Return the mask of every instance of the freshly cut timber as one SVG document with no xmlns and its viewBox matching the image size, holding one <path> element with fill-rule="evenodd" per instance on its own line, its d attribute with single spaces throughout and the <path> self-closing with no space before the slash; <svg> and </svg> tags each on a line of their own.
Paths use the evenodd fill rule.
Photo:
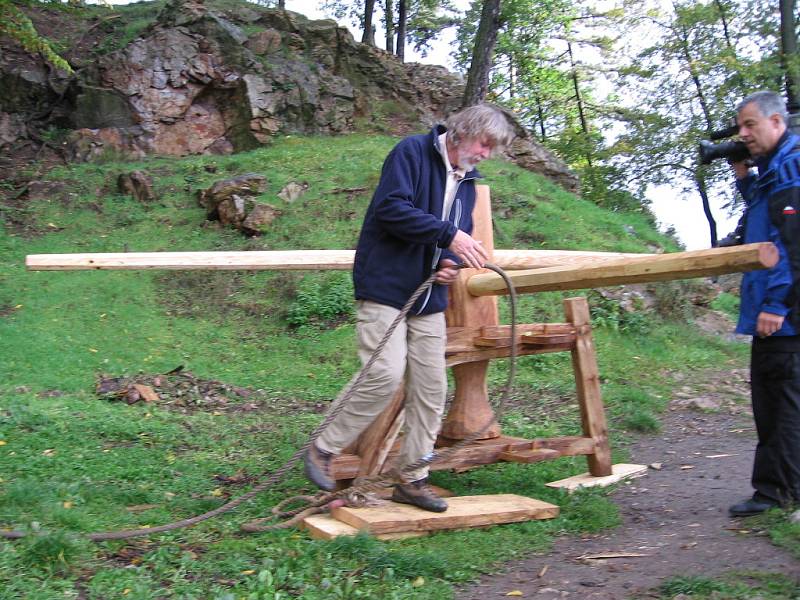
<svg viewBox="0 0 800 600">
<path fill-rule="evenodd" d="M 91 253 L 59 254 L 36 254 L 26 256 L 26 267 L 30 270 L 116 270 L 131 269 L 208 270 L 348 270 L 353 268 L 354 250 L 293 250 L 289 251 L 253 251 L 161 252 Z M 609 260 L 630 257 L 654 256 L 646 254 L 632 254 L 609 252 L 592 252 L 557 250 L 495 250 L 493 262 L 503 270 L 548 267 L 561 265 L 596 264 Z"/>
<path fill-rule="evenodd" d="M 589 265 L 584 264 L 568 266 L 512 271 L 509 276 L 518 293 L 532 293 L 545 291 L 583 289 L 625 284 L 693 278 L 748 271 L 773 267 L 778 261 L 778 250 L 772 243 L 764 242 L 731 247 L 610 260 L 599 264 Z M 504 295 L 509 293 L 505 281 L 496 273 L 484 273 L 471 276 L 467 284 L 467 291 L 474 296 Z"/>
<path fill-rule="evenodd" d="M 447 512 L 432 513 L 413 506 L 391 502 L 382 506 L 362 508 L 354 508 L 343 506 L 332 509 L 331 513 L 333 517 L 359 530 L 364 530 L 374 534 L 383 534 L 416 531 L 428 531 L 485 526 L 506 523 L 555 518 L 559 513 L 559 507 L 543 501 L 514 494 L 500 494 L 496 495 L 468 496 L 449 498 Z"/>
</svg>

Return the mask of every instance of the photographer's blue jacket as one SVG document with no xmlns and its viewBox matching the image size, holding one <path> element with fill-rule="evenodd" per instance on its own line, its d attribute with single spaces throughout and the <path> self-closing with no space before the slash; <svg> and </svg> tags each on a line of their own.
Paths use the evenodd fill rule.
<svg viewBox="0 0 800 600">
<path fill-rule="evenodd" d="M 481 176 L 474 170 L 467 173 L 460 183 L 449 216 L 442 216 L 447 173 L 439 149 L 439 136 L 447 129 L 438 125 L 428 134 L 412 136 L 400 141 L 385 159 L 379 183 L 367 210 L 356 250 L 353 276 L 356 300 L 368 300 L 401 309 L 419 285 L 429 277 L 442 258 L 451 258 L 456 264 L 461 261 L 447 249 L 459 229 L 471 234 L 472 228 L 472 213 L 475 201 L 475 180 Z M 412 314 L 429 314 L 443 311 L 447 307 L 448 287 L 435 284 L 420 298 L 412 309 Z"/>
<path fill-rule="evenodd" d="M 771 241 L 777 246 L 780 255 L 779 262 L 771 269 L 746 272 L 742 277 L 740 315 L 736 331 L 741 334 L 756 335 L 756 326 L 758 315 L 761 311 L 786 317 L 782 326 L 773 336 L 797 336 L 800 332 L 800 213 L 800 136 L 787 132 L 779 141 L 775 151 L 757 161 L 758 175 L 751 175 L 737 181 L 737 185 L 746 203 L 744 243 Z"/>
</svg>

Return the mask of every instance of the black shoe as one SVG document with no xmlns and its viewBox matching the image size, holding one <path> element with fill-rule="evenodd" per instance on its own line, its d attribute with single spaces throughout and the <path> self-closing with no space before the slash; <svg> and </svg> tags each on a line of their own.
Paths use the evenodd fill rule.
<svg viewBox="0 0 800 600">
<path fill-rule="evenodd" d="M 326 491 L 334 491 L 337 485 L 330 475 L 330 464 L 333 454 L 318 448 L 314 443 L 307 450 L 304 461 L 304 471 L 307 478 L 319 488 Z"/>
<path fill-rule="evenodd" d="M 391 500 L 397 502 L 413 505 L 428 511 L 435 512 L 445 512 L 448 507 L 447 502 L 438 496 L 429 486 L 426 478 L 405 484 L 399 484 L 395 485 Z"/>
<path fill-rule="evenodd" d="M 729 507 L 729 514 L 733 517 L 744 517 L 757 515 L 773 508 L 780 507 L 777 502 L 767 499 L 761 498 L 757 499 L 753 497 L 736 504 Z"/>
</svg>

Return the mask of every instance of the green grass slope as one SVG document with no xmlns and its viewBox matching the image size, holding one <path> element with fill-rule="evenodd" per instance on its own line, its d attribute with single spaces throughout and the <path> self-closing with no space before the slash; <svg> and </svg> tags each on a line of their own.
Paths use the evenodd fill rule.
<svg viewBox="0 0 800 600">
<path fill-rule="evenodd" d="M 364 537 L 320 543 L 293 529 L 242 538 L 237 525 L 265 514 L 283 496 L 312 491 L 299 472 L 236 511 L 193 528 L 127 542 L 89 544 L 80 533 L 163 524 L 206 511 L 248 490 L 257 479 L 279 466 L 301 445 L 332 399 L 356 370 L 349 273 L 165 271 L 28 272 L 24 267 L 25 255 L 43 253 L 352 248 L 383 159 L 397 139 L 381 136 L 354 135 L 337 137 L 285 137 L 262 149 L 241 155 L 69 166 L 49 173 L 53 191 L 23 205 L 2 206 L 6 224 L 0 230 L 0 527 L 40 533 L 15 542 L 0 541 L 0 598 L 451 598 L 455 585 L 523 552 L 544 549 L 555 533 L 594 531 L 617 523 L 614 505 L 596 490 L 565 497 L 543 483 L 586 470 L 585 461 L 567 458 L 531 466 L 496 465 L 461 474 L 435 473 L 434 481 L 459 493 L 522 493 L 561 505 L 561 516 L 554 520 L 451 533 L 386 544 Z M 590 292 L 603 390 L 614 441 L 630 430 L 658 430 L 658 415 L 668 397 L 666 372 L 743 364 L 746 348 L 693 330 L 684 286 L 660 286 L 661 311 L 628 311 Z M 646 251 L 678 248 L 655 231 L 647 213 L 608 213 L 541 178 L 502 161 L 491 161 L 482 169 L 492 190 L 497 247 Z M 503 422 L 505 432 L 533 437 L 577 433 L 580 427 L 568 354 L 522 358 L 516 390 Z M 278 206 L 282 214 L 262 237 L 249 238 L 206 221 L 195 194 L 218 180 L 249 172 L 267 175 L 270 187 L 258 200 Z M 159 402 L 126 404 L 95 392 L 99 376 L 153 377 L 182 366 L 190 385 Z M 147 206 L 116 192 L 117 175 L 141 168 L 153 176 L 158 201 Z M 562 321 L 561 293 L 521 297 L 521 322 Z M 291 181 L 308 183 L 306 195 L 290 204 L 276 197 Z M 502 386 L 507 365 L 497 360 L 490 373 L 490 388 Z"/>
</svg>

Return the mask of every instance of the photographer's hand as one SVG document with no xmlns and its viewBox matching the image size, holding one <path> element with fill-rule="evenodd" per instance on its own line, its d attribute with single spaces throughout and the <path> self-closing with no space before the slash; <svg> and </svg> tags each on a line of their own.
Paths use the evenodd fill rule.
<svg viewBox="0 0 800 600">
<path fill-rule="evenodd" d="M 762 311 L 758 314 L 756 329 L 757 335 L 762 338 L 770 336 L 779 330 L 783 323 L 785 317 Z"/>
<path fill-rule="evenodd" d="M 736 179 L 743 179 L 749 175 L 751 166 L 749 160 L 742 161 L 734 162 L 729 162 L 733 169 L 735 174 Z"/>
</svg>

